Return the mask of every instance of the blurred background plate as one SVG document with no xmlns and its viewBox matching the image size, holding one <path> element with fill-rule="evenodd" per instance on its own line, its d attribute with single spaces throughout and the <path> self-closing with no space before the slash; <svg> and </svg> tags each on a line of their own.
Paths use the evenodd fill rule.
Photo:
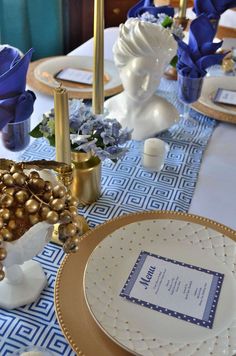
<svg viewBox="0 0 236 356">
<path fill-rule="evenodd" d="M 230 90 L 236 90 L 236 76 L 223 76 L 211 77 L 205 77 L 203 84 L 201 96 L 197 102 L 192 104 L 191 107 L 203 114 L 221 121 L 236 123 L 236 106 L 230 105 L 218 104 L 214 103 L 212 99 L 213 99 L 218 89 L 218 88 L 222 88 Z"/>
<path fill-rule="evenodd" d="M 27 84 L 31 87 L 44 93 L 44 94 L 53 95 L 53 89 L 58 86 L 58 83 L 61 82 L 64 88 L 68 90 L 69 97 L 71 98 L 92 99 L 92 85 L 77 83 L 55 79 L 56 74 L 63 69 L 67 68 L 71 68 L 92 71 L 93 69 L 93 57 L 83 56 L 60 56 L 58 57 L 51 57 L 42 59 L 31 63 L 30 66 L 27 77 Z M 104 60 L 104 96 L 110 96 L 116 94 L 123 90 L 118 71 L 114 63 L 108 60 Z"/>
</svg>

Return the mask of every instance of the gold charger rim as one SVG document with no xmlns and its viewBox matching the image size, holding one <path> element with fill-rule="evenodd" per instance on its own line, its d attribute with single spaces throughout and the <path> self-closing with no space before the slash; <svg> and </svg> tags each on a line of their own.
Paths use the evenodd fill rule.
<svg viewBox="0 0 236 356">
<path fill-rule="evenodd" d="M 30 63 L 29 68 L 27 74 L 27 83 L 31 88 L 39 91 L 43 93 L 48 95 L 53 96 L 54 91 L 53 93 L 54 88 L 49 86 L 44 83 L 40 82 L 35 76 L 35 70 L 39 64 L 54 58 L 61 58 L 66 56 L 61 55 L 63 56 L 56 56 L 48 57 L 37 60 Z M 85 99 L 92 99 L 92 89 L 91 87 L 91 91 L 84 91 L 82 90 L 78 91 L 68 90 L 68 94 L 70 98 Z M 116 94 L 122 91 L 124 89 L 123 88 L 122 84 L 109 88 L 108 89 L 104 87 L 104 93 L 105 97 L 108 97 Z M 106 63 L 106 60 L 103 62 Z"/>
<path fill-rule="evenodd" d="M 222 224 L 210 219 L 200 216 L 181 212 L 165 211 L 151 211 L 149 212 L 141 212 L 133 213 L 114 218 L 100 225 L 84 234 L 81 238 L 79 251 L 74 254 L 70 254 L 65 256 L 58 271 L 56 278 L 54 298 L 56 315 L 63 334 L 77 355 L 85 355 L 87 356 L 96 354 L 99 346 L 102 356 L 122 355 L 120 356 L 130 355 L 130 353 L 110 339 L 99 327 L 90 313 L 84 297 L 83 284 L 83 276 L 87 261 L 94 248 L 109 234 L 121 227 L 137 221 L 155 219 L 166 219 L 183 220 L 189 222 L 196 223 L 213 229 L 225 235 L 236 242 L 236 231 Z M 68 286 L 73 287 L 75 282 L 77 289 L 68 290 Z M 70 270 L 78 272 L 71 275 Z M 75 309 L 71 310 L 71 304 Z"/>
<path fill-rule="evenodd" d="M 199 100 L 189 105 L 191 106 L 191 107 L 200 113 L 215 119 L 219 121 L 231 123 L 235 124 L 236 122 L 236 111 L 234 115 L 234 113 L 224 111 L 219 109 L 219 110 L 212 106 L 212 107 Z M 221 78 L 225 78 L 225 76 L 220 77 L 216 76 L 210 76 L 206 78 L 206 80 L 210 79 L 211 80 L 217 80 Z M 234 78 L 232 77 L 227 77 L 230 78 Z"/>
<path fill-rule="evenodd" d="M 219 121 L 231 123 L 235 124 L 236 122 L 236 115 L 231 114 L 218 111 L 203 104 L 199 102 L 195 102 L 197 103 L 191 104 L 191 107 L 200 113 L 215 119 Z"/>
</svg>

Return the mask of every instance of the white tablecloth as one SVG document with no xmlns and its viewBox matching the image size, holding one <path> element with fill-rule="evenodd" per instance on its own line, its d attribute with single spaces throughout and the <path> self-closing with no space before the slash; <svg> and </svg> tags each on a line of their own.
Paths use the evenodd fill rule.
<svg viewBox="0 0 236 356">
<path fill-rule="evenodd" d="M 223 123 L 220 123 L 215 130 L 204 155 L 198 179 L 198 181 L 189 212 L 215 220 L 232 228 L 236 229 L 236 175 L 236 125 Z M 32 127 L 36 125 L 41 119 L 42 114 L 53 107 L 53 98 L 36 91 L 37 98 L 33 115 L 32 116 Z M 117 36 L 118 28 L 109 28 L 105 30 L 105 46 L 104 55 L 106 59 L 112 60 L 112 46 Z M 93 47 L 93 41 L 89 40 L 84 44 L 70 53 L 70 55 L 92 55 Z M 20 153 L 16 154 L 4 149 L 1 143 L 0 149 L 1 157 L 13 159 L 17 159 Z"/>
</svg>

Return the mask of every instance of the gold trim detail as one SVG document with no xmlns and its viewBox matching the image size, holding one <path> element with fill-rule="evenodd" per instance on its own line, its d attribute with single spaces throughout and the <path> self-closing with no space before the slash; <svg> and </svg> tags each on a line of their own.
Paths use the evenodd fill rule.
<svg viewBox="0 0 236 356">
<path fill-rule="evenodd" d="M 232 123 L 236 124 L 236 114 L 225 113 L 221 111 L 216 110 L 205 105 L 199 102 L 198 102 L 191 104 L 191 107 L 202 114 L 218 120 L 220 121 Z"/>
</svg>

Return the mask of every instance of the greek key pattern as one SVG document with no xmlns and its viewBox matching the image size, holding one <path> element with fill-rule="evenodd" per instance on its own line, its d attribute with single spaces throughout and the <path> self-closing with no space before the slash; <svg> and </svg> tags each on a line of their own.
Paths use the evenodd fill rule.
<svg viewBox="0 0 236 356">
<path fill-rule="evenodd" d="M 169 144 L 170 148 L 163 169 L 159 172 L 149 172 L 142 168 L 141 156 L 144 143 L 132 141 L 129 145 L 129 152 L 124 158 L 115 164 L 109 161 L 102 162 L 102 193 L 100 199 L 95 203 L 80 209 L 80 213 L 85 216 L 90 226 L 93 227 L 115 217 L 139 211 L 150 210 L 171 210 L 187 212 L 189 208 L 196 184 L 202 156 L 216 124 L 216 121 L 192 111 L 190 120 L 182 120 L 170 129 L 157 136 Z M 56 319 L 54 308 L 54 285 L 57 271 L 63 257 L 63 252 L 59 246 L 49 243 L 42 252 L 34 259 L 41 263 L 48 278 L 48 285 L 42 293 L 39 300 L 29 305 L 10 311 L 0 309 L 0 356 L 9 356 L 23 346 L 37 345 L 48 349 L 58 355 L 75 355 L 62 333 Z M 45 139 L 38 139 L 33 142 L 24 153 L 20 159 L 24 160 L 45 159 L 49 160 L 55 158 L 55 149 L 49 145 Z M 175 101 L 176 106 L 181 111 L 180 105 Z"/>
</svg>

